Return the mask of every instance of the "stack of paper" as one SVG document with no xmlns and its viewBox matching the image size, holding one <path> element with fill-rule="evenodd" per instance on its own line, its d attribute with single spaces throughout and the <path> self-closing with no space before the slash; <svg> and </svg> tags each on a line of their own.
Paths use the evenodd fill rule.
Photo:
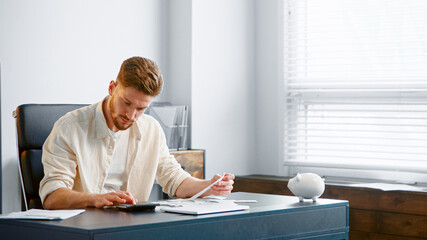
<svg viewBox="0 0 427 240">
<path fill-rule="evenodd" d="M 167 206 L 161 206 L 159 210 L 166 212 L 178 213 L 196 215 L 208 214 L 215 213 L 236 211 L 245 210 L 249 209 L 249 206 L 236 204 L 233 200 L 216 200 L 212 201 L 210 200 L 196 199 L 198 200 L 190 201 L 192 200 L 173 201 Z"/>
<path fill-rule="evenodd" d="M 0 219 L 28 219 L 49 220 L 57 220 L 66 219 L 77 215 L 85 211 L 84 208 L 82 211 L 81 209 L 77 210 L 47 210 L 35 209 L 31 209 L 31 210 L 20 212 L 14 212 L 7 214 L 0 215 Z"/>
</svg>

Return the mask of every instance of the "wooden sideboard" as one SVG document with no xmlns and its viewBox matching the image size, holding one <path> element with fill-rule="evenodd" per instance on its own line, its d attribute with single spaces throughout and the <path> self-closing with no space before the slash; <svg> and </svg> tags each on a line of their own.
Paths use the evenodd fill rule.
<svg viewBox="0 0 427 240">
<path fill-rule="evenodd" d="M 205 177 L 205 150 L 181 150 L 179 151 L 171 151 L 170 153 L 175 156 L 176 160 L 180 163 L 185 171 L 189 172 L 192 176 L 200 179 L 204 179 Z"/>
<path fill-rule="evenodd" d="M 320 197 L 324 198 L 348 200 L 350 208 L 350 230 L 349 235 L 350 239 L 355 240 L 361 239 L 366 240 L 372 239 L 385 240 L 412 240 L 427 239 L 427 192 L 389 191 L 359 187 L 355 187 L 331 185 L 326 184 L 325 193 Z M 292 195 L 287 186 L 288 178 L 254 175 L 249 176 L 236 176 L 233 192 L 241 192 L 265 193 L 283 195 Z"/>
</svg>

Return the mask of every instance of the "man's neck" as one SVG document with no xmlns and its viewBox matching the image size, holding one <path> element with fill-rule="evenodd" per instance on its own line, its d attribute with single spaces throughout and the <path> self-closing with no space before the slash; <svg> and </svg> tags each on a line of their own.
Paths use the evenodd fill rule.
<svg viewBox="0 0 427 240">
<path fill-rule="evenodd" d="M 109 103 L 111 99 L 111 97 L 109 96 L 103 100 L 102 105 L 102 109 L 104 117 L 106 121 L 107 125 L 110 130 L 114 132 L 118 132 L 119 131 L 114 124 L 109 107 Z"/>
</svg>

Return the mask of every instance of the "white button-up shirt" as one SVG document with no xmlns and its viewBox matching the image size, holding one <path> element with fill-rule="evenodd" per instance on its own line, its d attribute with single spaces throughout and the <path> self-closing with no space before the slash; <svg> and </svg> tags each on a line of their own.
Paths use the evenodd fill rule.
<svg viewBox="0 0 427 240">
<path fill-rule="evenodd" d="M 114 141 L 108 131 L 108 127 L 102 111 L 102 102 L 73 111 L 60 118 L 55 124 L 51 132 L 43 146 L 42 161 L 44 168 L 44 177 L 40 184 L 39 193 L 42 203 L 51 192 L 63 187 L 80 192 L 95 193 L 101 193 L 108 174 L 112 158 L 110 144 Z M 191 175 L 181 169 L 180 165 L 170 153 L 166 143 L 164 132 L 158 122 L 150 116 L 143 113 L 129 129 L 129 149 L 126 170 L 127 179 L 123 187 L 126 191 L 131 192 L 138 201 L 147 201 L 151 192 L 152 187 L 155 181 L 163 187 L 163 191 L 174 197 L 176 190 L 183 180 Z"/>
</svg>

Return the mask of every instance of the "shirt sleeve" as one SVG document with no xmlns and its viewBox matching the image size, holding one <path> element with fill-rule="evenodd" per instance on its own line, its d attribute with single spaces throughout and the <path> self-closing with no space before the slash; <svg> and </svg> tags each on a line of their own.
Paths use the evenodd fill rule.
<svg viewBox="0 0 427 240">
<path fill-rule="evenodd" d="M 44 171 L 44 177 L 40 183 L 39 193 L 42 203 L 49 194 L 58 189 L 64 187 L 72 190 L 77 169 L 76 156 L 70 146 L 71 142 L 70 141 L 71 137 L 68 124 L 64 120 L 60 119 L 55 124 L 50 134 L 43 145 L 42 160 Z"/>
<path fill-rule="evenodd" d="M 157 170 L 156 177 L 156 182 L 160 184 L 163 188 L 163 192 L 167 193 L 169 196 L 174 197 L 176 196 L 176 191 L 179 186 L 186 178 L 191 177 L 191 175 L 182 169 L 181 165 L 177 161 L 174 156 L 170 154 L 169 150 L 166 144 L 165 134 L 159 125 L 160 131 L 160 157 Z"/>
</svg>

